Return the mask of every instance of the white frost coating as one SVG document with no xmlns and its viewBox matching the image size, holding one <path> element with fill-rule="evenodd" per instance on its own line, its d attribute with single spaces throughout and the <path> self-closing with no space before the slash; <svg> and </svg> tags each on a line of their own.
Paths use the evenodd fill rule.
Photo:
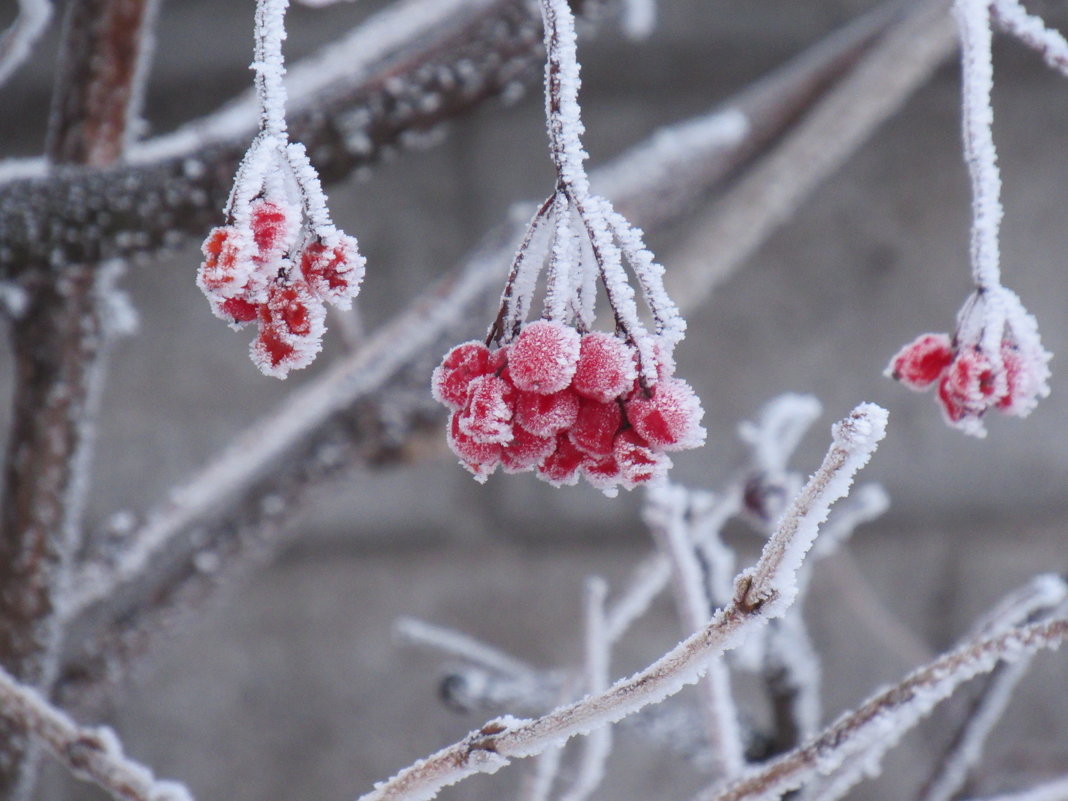
<svg viewBox="0 0 1068 801">
<path fill-rule="evenodd" d="M 92 728 L 80 726 L 64 712 L 51 704 L 35 689 L 19 683 L 0 667 L 0 715 L 32 736 L 45 747 L 79 779 L 95 783 L 119 801 L 193 801 L 192 796 L 184 786 L 176 782 L 156 780 L 150 769 L 126 756 L 120 743 L 112 731 L 106 727 Z"/>
<path fill-rule="evenodd" d="M 625 35 L 635 41 L 649 37 L 656 26 L 657 7 L 656 0 L 623 0 L 621 26 Z"/>
<path fill-rule="evenodd" d="M 992 609 L 978 620 L 974 628 L 975 636 L 988 636 L 996 634 L 1023 623 L 1035 613 L 1052 609 L 1068 599 L 1068 585 L 1062 577 L 1055 574 L 1040 574 L 1016 591 L 1008 595 Z"/>
<path fill-rule="evenodd" d="M 1029 13 L 1018 0 L 997 0 L 991 5 L 994 18 L 1000 27 L 1040 53 L 1048 66 L 1068 76 L 1068 42 L 1060 32 L 1047 26 L 1041 18 Z"/>
<path fill-rule="evenodd" d="M 670 565 L 662 555 L 656 554 L 641 562 L 633 573 L 626 587 L 614 604 L 610 605 L 607 615 L 606 624 L 607 635 L 613 643 L 618 641 L 634 622 L 646 612 L 655 597 L 666 587 L 671 575 Z"/>
<path fill-rule="evenodd" d="M 394 625 L 394 633 L 397 638 L 408 643 L 434 649 L 497 672 L 513 677 L 529 677 L 538 675 L 537 669 L 527 663 L 462 633 L 412 618 L 403 617 L 397 620 Z"/>
<path fill-rule="evenodd" d="M 0 36 L 0 86 L 4 85 L 14 72 L 28 57 L 34 45 L 46 28 L 52 16 L 53 8 L 51 0 L 18 0 L 19 11 L 14 23 Z"/>
<path fill-rule="evenodd" d="M 560 177 L 570 188 L 575 199 L 581 203 L 589 194 L 589 184 L 584 165 L 587 154 L 583 148 L 581 138 L 584 131 L 578 99 L 578 92 L 581 85 L 577 55 L 576 35 L 571 11 L 565 0 L 542 0 L 541 8 L 545 31 L 545 45 L 548 56 L 545 70 L 546 92 L 546 115 L 553 159 Z"/>
<path fill-rule="evenodd" d="M 964 154 L 972 185 L 973 204 L 972 255 L 973 278 L 979 287 L 990 288 L 1000 285 L 999 227 L 1004 213 L 1000 199 L 1001 183 L 992 131 L 993 113 L 991 103 L 993 80 L 989 0 L 956 0 L 954 6 L 961 42 L 963 97 L 963 132 Z"/>
</svg>

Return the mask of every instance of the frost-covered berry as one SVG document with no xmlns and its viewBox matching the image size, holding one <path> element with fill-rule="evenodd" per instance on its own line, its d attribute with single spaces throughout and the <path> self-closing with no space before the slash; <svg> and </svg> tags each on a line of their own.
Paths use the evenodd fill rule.
<svg viewBox="0 0 1068 801">
<path fill-rule="evenodd" d="M 503 447 L 501 454 L 501 461 L 505 472 L 513 473 L 527 471 L 534 468 L 556 450 L 556 436 L 539 436 L 516 426 L 513 430 L 513 439 Z"/>
<path fill-rule="evenodd" d="M 259 305 L 240 297 L 234 297 L 223 300 L 219 305 L 219 309 L 226 318 L 237 324 L 242 324 L 251 322 L 257 319 L 259 311 Z"/>
<path fill-rule="evenodd" d="M 617 493 L 617 488 L 622 481 L 619 466 L 613 454 L 602 456 L 587 455 L 582 464 L 582 472 L 588 482 L 596 488 L 602 490 L 608 497 L 614 497 Z"/>
<path fill-rule="evenodd" d="M 637 375 L 635 352 L 623 340 L 604 332 L 591 332 L 582 336 L 579 357 L 571 386 L 573 390 L 581 395 L 602 402 L 606 402 L 618 397 L 631 388 Z"/>
<path fill-rule="evenodd" d="M 248 243 L 233 226 L 223 226 L 214 228 L 202 244 L 202 251 L 204 258 L 197 275 L 197 285 L 210 298 L 228 298 L 239 294 L 247 284 L 251 268 L 247 258 Z"/>
<path fill-rule="evenodd" d="M 977 346 L 961 349 L 951 364 L 943 373 L 939 383 L 937 396 L 949 422 L 957 424 L 969 419 L 978 420 L 986 411 L 1005 395 L 1007 389 L 1005 376 L 997 374 L 988 356 Z"/>
<path fill-rule="evenodd" d="M 627 418 L 638 434 L 656 449 L 669 451 L 693 448 L 703 444 L 706 433 L 700 423 L 703 413 L 700 400 L 686 381 L 676 378 L 668 378 L 657 383 L 648 397 L 640 393 L 626 403 Z"/>
<path fill-rule="evenodd" d="M 300 266 L 302 274 L 314 293 L 324 300 L 342 308 L 349 308 L 363 279 L 365 259 L 358 253 L 356 240 L 352 237 L 340 234 L 335 242 L 327 243 L 317 240 L 307 245 L 301 255 Z"/>
<path fill-rule="evenodd" d="M 922 335 L 899 351 L 892 359 L 885 374 L 914 390 L 925 389 L 937 380 L 953 360 L 955 353 L 949 335 L 929 333 Z"/>
<path fill-rule="evenodd" d="M 572 390 L 566 389 L 559 392 L 546 395 L 534 392 L 518 392 L 515 407 L 515 419 L 517 424 L 529 432 L 541 436 L 552 436 L 571 427 L 575 421 L 579 411 L 580 399 Z"/>
<path fill-rule="evenodd" d="M 325 328 L 324 323 L 325 311 L 321 303 L 312 297 L 304 282 L 282 283 L 274 283 L 268 288 L 266 301 L 258 307 L 260 334 L 251 346 L 252 361 L 266 374 L 284 379 L 290 370 L 307 367 L 321 349 L 321 338 Z"/>
<path fill-rule="evenodd" d="M 1036 406 L 1039 399 L 1049 394 L 1048 380 L 1049 370 L 1047 363 L 1049 357 L 1047 353 L 1039 348 L 1030 350 L 1005 340 L 1001 347 L 1001 355 L 1004 366 L 1007 389 L 1005 396 L 997 403 L 997 408 L 1007 414 L 1022 417 L 1027 416 Z"/>
<path fill-rule="evenodd" d="M 491 443 L 479 442 L 462 431 L 460 426 L 459 413 L 453 413 L 450 417 L 447 433 L 447 444 L 465 467 L 475 476 L 476 480 L 483 482 L 492 474 L 501 460 L 502 446 L 497 443 Z"/>
<path fill-rule="evenodd" d="M 459 428 L 465 434 L 482 443 L 508 443 L 513 437 L 513 429 L 512 422 L 515 398 L 515 389 L 500 377 L 493 374 L 487 374 L 471 380 L 467 404 L 459 414 Z"/>
<path fill-rule="evenodd" d="M 509 372 L 514 385 L 521 390 L 549 394 L 565 389 L 569 384 L 575 372 L 580 350 L 580 336 L 574 329 L 559 322 L 538 319 L 524 327 L 510 349 L 508 360 Z"/>
<path fill-rule="evenodd" d="M 538 477 L 557 487 L 574 485 L 579 479 L 581 465 L 586 456 L 583 452 L 576 448 L 567 435 L 562 433 L 556 437 L 555 450 L 543 459 L 537 469 Z"/>
<path fill-rule="evenodd" d="M 442 362 L 433 372 L 431 384 L 432 394 L 435 400 L 455 410 L 459 410 L 466 405 L 469 387 L 472 380 L 493 371 L 491 351 L 482 342 L 470 341 L 456 346 L 447 353 Z"/>
<path fill-rule="evenodd" d="M 669 457 L 655 450 L 644 440 L 640 437 L 634 429 L 630 428 L 622 431 L 616 436 L 613 447 L 613 456 L 617 465 L 622 485 L 629 490 L 641 484 L 663 479 L 673 464 Z"/>
<path fill-rule="evenodd" d="M 614 440 L 623 423 L 623 415 L 618 403 L 614 401 L 606 403 L 583 399 L 576 420 L 568 432 L 573 444 L 588 455 L 597 456 L 607 456 L 612 453 Z"/>
<path fill-rule="evenodd" d="M 249 223 L 259 259 L 266 262 L 273 262 L 278 259 L 289 249 L 297 224 L 294 214 L 281 205 L 272 201 L 261 199 L 252 203 L 250 209 Z"/>
</svg>

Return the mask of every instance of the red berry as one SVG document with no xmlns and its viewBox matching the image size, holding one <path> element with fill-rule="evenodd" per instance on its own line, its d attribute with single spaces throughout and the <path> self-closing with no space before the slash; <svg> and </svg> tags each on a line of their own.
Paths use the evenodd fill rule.
<svg viewBox="0 0 1068 801">
<path fill-rule="evenodd" d="M 669 457 L 656 451 L 631 428 L 620 432 L 616 437 L 613 448 L 613 456 L 618 466 L 621 481 L 624 487 L 629 490 L 640 484 L 665 477 L 672 464 Z"/>
<path fill-rule="evenodd" d="M 527 431 L 543 437 L 553 436 L 571 426 L 576 420 L 580 403 L 579 397 L 568 388 L 559 392 L 547 395 L 531 392 L 518 392 L 515 409 L 516 423 Z"/>
<path fill-rule="evenodd" d="M 301 271 L 314 293 L 326 301 L 342 307 L 348 307 L 358 290 L 363 277 L 364 258 L 358 253 L 355 238 L 342 235 L 336 243 L 328 244 L 318 240 L 311 243 L 304 249 L 301 258 Z"/>
<path fill-rule="evenodd" d="M 508 443 L 513 437 L 512 419 L 516 391 L 505 381 L 496 375 L 489 374 L 475 378 L 470 384 L 467 404 L 459 415 L 459 428 L 465 434 L 482 443 Z"/>
<path fill-rule="evenodd" d="M 468 470 L 474 474 L 477 480 L 484 481 L 495 469 L 501 460 L 502 448 L 501 444 L 479 442 L 462 431 L 460 426 L 459 413 L 453 413 L 450 417 L 449 425 L 447 431 L 447 442 L 450 448 L 457 456 Z"/>
<path fill-rule="evenodd" d="M 292 284 L 272 284 L 268 291 L 268 299 L 260 315 L 265 313 L 270 319 L 280 322 L 286 332 L 295 337 L 304 337 L 310 335 L 312 328 L 312 308 L 315 302 L 310 296 L 306 286 L 302 283 Z"/>
<path fill-rule="evenodd" d="M 455 410 L 463 408 L 467 401 L 469 385 L 474 378 L 493 372 L 492 355 L 487 347 L 480 342 L 472 341 L 457 346 L 448 352 L 439 366 L 433 372 L 431 386 L 433 397 L 439 402 Z"/>
<path fill-rule="evenodd" d="M 574 329 L 555 321 L 539 320 L 525 326 L 511 347 L 508 360 L 511 378 L 517 389 L 548 394 L 566 389 L 574 374 L 579 356 L 580 344 L 579 334 Z"/>
<path fill-rule="evenodd" d="M 261 258 L 268 259 L 285 249 L 289 235 L 289 221 L 285 210 L 276 203 L 266 200 L 259 200 L 252 203 L 250 215 L 250 225 L 255 244 Z"/>
<path fill-rule="evenodd" d="M 622 479 L 618 463 L 613 455 L 603 456 L 593 456 L 589 455 L 582 461 L 582 470 L 588 482 L 596 488 L 601 490 L 610 495 L 614 495 L 617 487 Z"/>
<path fill-rule="evenodd" d="M 606 402 L 618 397 L 632 387 L 637 374 L 635 352 L 623 341 L 614 336 L 601 332 L 591 332 L 582 336 L 579 357 L 571 388 L 579 394 L 601 402 Z"/>
<path fill-rule="evenodd" d="M 924 334 L 902 349 L 895 355 L 887 369 L 889 376 L 901 382 L 912 389 L 921 390 L 931 385 L 953 361 L 954 352 L 950 338 L 945 334 Z"/>
<path fill-rule="evenodd" d="M 260 328 L 259 336 L 253 343 L 253 358 L 259 365 L 264 359 L 271 368 L 284 367 L 285 363 L 293 358 L 296 350 L 294 346 L 283 339 L 275 327 L 267 325 Z M 261 359 L 256 359 L 258 354 Z"/>
<path fill-rule="evenodd" d="M 640 393 L 626 403 L 627 418 L 637 433 L 654 448 L 660 450 L 680 450 L 696 447 L 703 443 L 706 431 L 700 425 L 703 412 L 699 399 L 688 383 L 681 379 L 669 378 L 659 382 L 652 390 L 650 398 Z"/>
<path fill-rule="evenodd" d="M 503 449 L 501 453 L 501 462 L 506 472 L 513 473 L 531 470 L 556 450 L 556 436 L 538 436 L 517 426 L 513 431 L 513 438 Z"/>
<path fill-rule="evenodd" d="M 248 277 L 248 270 L 241 260 L 242 241 L 236 230 L 230 226 L 213 228 L 201 247 L 204 258 L 197 276 L 198 284 L 205 293 L 228 297 L 233 296 L 243 287 Z"/>
<path fill-rule="evenodd" d="M 245 323 L 250 322 L 256 319 L 258 314 L 259 306 L 240 297 L 236 297 L 226 299 L 219 305 L 220 311 L 237 323 Z"/>
<path fill-rule="evenodd" d="M 583 399 L 576 419 L 569 432 L 571 440 L 575 446 L 589 455 L 604 457 L 612 453 L 614 439 L 623 422 L 623 416 L 617 402 L 601 403 L 587 399 Z"/>
<path fill-rule="evenodd" d="M 566 434 L 561 434 L 556 437 L 556 447 L 552 453 L 545 457 L 537 469 L 538 476 L 554 486 L 574 485 L 579 478 L 581 465 L 586 456 L 583 452 L 576 448 Z"/>
</svg>

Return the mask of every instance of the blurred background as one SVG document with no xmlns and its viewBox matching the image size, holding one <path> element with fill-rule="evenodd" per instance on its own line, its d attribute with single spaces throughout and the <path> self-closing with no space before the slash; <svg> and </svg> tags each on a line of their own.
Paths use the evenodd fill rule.
<svg viewBox="0 0 1068 801">
<path fill-rule="evenodd" d="M 674 480 L 710 490 L 722 485 L 746 459 L 735 427 L 782 391 L 813 393 L 826 413 L 799 450 L 794 466 L 807 475 L 826 449 L 828 425 L 862 400 L 890 409 L 890 434 L 863 478 L 883 483 L 893 503 L 885 517 L 859 531 L 849 556 L 821 566 L 809 615 L 824 663 L 829 717 L 958 639 L 978 613 L 1036 572 L 1065 571 L 1066 377 L 1059 354 L 1068 352 L 1068 210 L 1062 189 L 1068 184 L 1068 83 L 1020 45 L 1002 38 L 996 49 L 995 133 L 1005 185 L 1004 278 L 1038 319 L 1046 347 L 1054 353 L 1052 393 L 1027 420 L 992 418 L 986 440 L 971 439 L 945 426 L 932 397 L 910 393 L 881 375 L 894 351 L 923 331 L 950 331 L 968 291 L 969 194 L 960 150 L 958 70 L 948 64 L 689 320 L 689 334 L 678 353 L 678 373 L 695 385 L 706 407 L 707 445 L 677 457 Z M 199 799 L 345 799 L 480 724 L 485 714 L 456 715 L 437 700 L 438 659 L 393 645 L 391 621 L 407 614 L 462 629 L 543 666 L 571 664 L 579 654 L 582 577 L 599 573 L 616 586 L 650 545 L 638 513 L 640 492 L 609 500 L 585 486 L 556 491 L 529 475 L 497 476 L 481 487 L 455 464 L 443 443 L 437 454 L 419 464 L 358 473 L 331 487 L 303 515 L 285 552 L 166 638 L 106 710 L 131 752 L 164 776 L 186 781 Z M 281 382 L 261 376 L 247 360 L 248 332 L 234 333 L 213 318 L 193 281 L 200 244 L 192 242 L 160 259 L 131 266 L 123 283 L 142 319 L 139 332 L 116 346 L 98 434 L 88 526 L 99 529 L 117 510 L 144 511 L 251 421 L 270 410 L 304 375 Z M 328 188 L 335 221 L 359 239 L 369 264 L 359 310 L 369 330 L 388 319 L 433 278 L 456 263 L 515 201 L 542 198 L 551 187 L 540 91 L 509 105 L 492 104 L 449 126 L 439 145 L 405 153 L 361 179 Z M 659 127 L 707 110 L 876 3 L 860 0 L 660 0 L 657 27 L 648 41 L 630 42 L 610 23 L 580 44 L 590 164 L 602 163 Z M 250 78 L 252 1 L 163 0 L 145 114 L 146 136 L 167 131 L 245 90 Z M 1068 772 L 1068 709 L 1065 658 L 1041 657 L 995 737 L 979 774 L 985 794 Z M 55 23 L 33 59 L 1 92 L 0 155 L 32 156 L 41 150 L 56 43 Z M 622 735 L 600 797 L 682 799 L 702 784 L 699 772 L 643 741 Z M 294 61 L 385 4 L 360 0 L 317 10 L 296 6 L 290 14 L 287 56 Z M 911 738 L 888 763 L 886 779 L 861 787 L 855 798 L 906 798 L 927 772 L 936 725 Z M 638 668 L 674 642 L 677 624 L 666 603 L 621 647 L 614 675 Z M 511 798 L 521 766 L 453 788 L 443 798 Z M 681 227 L 651 236 L 650 245 L 671 272 L 673 251 L 690 231 Z M 40 798 L 95 798 L 54 772 Z M 1068 23 L 1066 6 L 1053 1 L 1028 5 L 1055 26 Z M 747 553 L 755 553 L 756 539 L 741 528 L 731 534 Z M 314 374 L 344 345 L 330 336 Z M 0 26 L 14 18 L 14 0 L 2 0 Z"/>
</svg>

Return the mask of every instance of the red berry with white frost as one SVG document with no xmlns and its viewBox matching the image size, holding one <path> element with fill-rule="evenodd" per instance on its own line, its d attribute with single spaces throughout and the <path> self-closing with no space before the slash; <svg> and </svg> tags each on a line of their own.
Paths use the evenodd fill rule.
<svg viewBox="0 0 1068 801">
<path fill-rule="evenodd" d="M 899 351 L 892 359 L 887 369 L 887 375 L 912 389 L 919 390 L 925 389 L 937 380 L 953 360 L 955 352 L 948 334 L 930 333 L 922 335 Z"/>
<path fill-rule="evenodd" d="M 602 332 L 591 332 L 582 336 L 578 361 L 571 388 L 580 395 L 602 402 L 606 402 L 622 395 L 632 387 L 637 374 L 636 353 L 627 343 L 613 335 Z"/>
<path fill-rule="evenodd" d="M 470 341 L 458 345 L 448 352 L 441 363 L 433 372 L 431 386 L 434 399 L 456 411 L 466 406 L 470 383 L 477 377 L 493 372 L 491 354 L 487 346 L 478 341 Z"/>
<path fill-rule="evenodd" d="M 534 468 L 556 450 L 556 436 L 539 436 L 516 426 L 513 430 L 513 439 L 503 447 L 501 454 L 501 461 L 505 472 L 513 473 L 527 471 Z"/>
<path fill-rule="evenodd" d="M 502 446 L 497 443 L 491 443 L 479 442 L 462 431 L 460 427 L 459 413 L 453 413 L 450 417 L 447 433 L 447 442 L 451 449 L 459 458 L 464 466 L 480 481 L 485 481 L 488 476 L 492 474 L 501 460 Z"/>
<path fill-rule="evenodd" d="M 563 390 L 569 385 L 575 372 L 580 350 L 580 335 L 574 329 L 559 322 L 546 320 L 537 320 L 524 327 L 510 349 L 508 360 L 509 373 L 514 384 L 520 390 L 549 394 Z"/>
<path fill-rule="evenodd" d="M 676 378 L 669 378 L 659 382 L 652 388 L 648 397 L 640 390 L 626 405 L 627 418 L 638 434 L 654 448 L 669 451 L 688 449 L 702 445 L 706 433 L 700 422 L 703 416 L 700 400 L 686 381 Z"/>
<path fill-rule="evenodd" d="M 613 445 L 613 456 L 618 467 L 621 483 L 628 490 L 642 484 L 663 479 L 672 465 L 669 457 L 651 447 L 649 443 L 642 439 L 633 428 L 618 432 Z"/>
<path fill-rule="evenodd" d="M 555 486 L 574 485 L 578 481 L 583 461 L 588 457 L 572 443 L 567 434 L 562 433 L 557 436 L 555 450 L 543 459 L 537 469 L 538 477 Z"/>
<path fill-rule="evenodd" d="M 515 389 L 499 376 L 488 374 L 476 378 L 471 382 L 467 404 L 459 414 L 459 428 L 465 434 L 482 443 L 508 443 L 513 437 L 512 423 L 515 395 Z"/>
<path fill-rule="evenodd" d="M 546 395 L 533 392 L 518 392 L 515 408 L 515 422 L 529 432 L 541 436 L 552 436 L 571 427 L 577 418 L 580 404 L 580 397 L 569 388 L 559 392 Z"/>
<path fill-rule="evenodd" d="M 348 308 L 362 281 L 364 269 L 364 258 L 358 253 L 356 240 L 351 236 L 339 235 L 334 242 L 328 244 L 318 240 L 307 245 L 301 255 L 300 264 L 301 272 L 315 294 L 323 300 L 343 308 Z"/>
<path fill-rule="evenodd" d="M 582 471 L 588 482 L 593 486 L 609 495 L 614 495 L 618 486 L 622 481 L 620 469 L 614 455 L 610 454 L 602 456 L 587 455 L 582 463 Z"/>
<path fill-rule="evenodd" d="M 581 405 L 575 422 L 570 429 L 569 435 L 574 445 L 587 454 L 595 456 L 606 456 L 612 453 L 614 439 L 623 422 L 623 415 L 618 403 L 614 401 L 605 404 L 584 398 Z"/>
</svg>

